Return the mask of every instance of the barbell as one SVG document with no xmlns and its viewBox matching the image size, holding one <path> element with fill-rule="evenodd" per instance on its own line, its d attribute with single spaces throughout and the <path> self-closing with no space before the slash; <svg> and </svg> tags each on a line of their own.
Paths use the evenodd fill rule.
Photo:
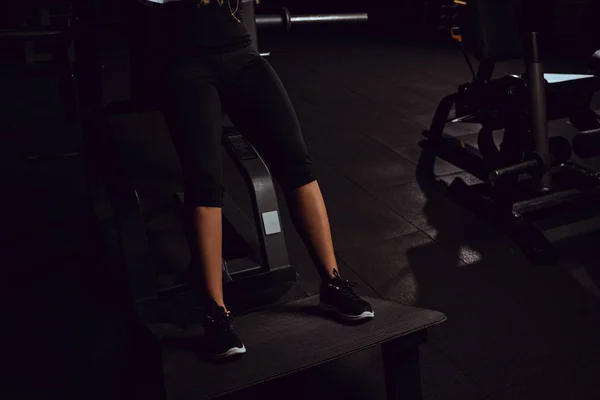
<svg viewBox="0 0 600 400">
<path fill-rule="evenodd" d="M 292 15 L 288 9 L 284 7 L 279 14 L 257 14 L 254 19 L 258 29 L 280 28 L 285 32 L 289 32 L 294 25 L 340 24 L 347 23 L 363 23 L 368 22 L 368 13 L 362 13 L 322 14 L 308 14 Z M 8 29 L 0 30 L 0 40 L 15 41 L 20 41 L 48 37 L 59 36 L 65 33 L 69 27 L 49 27 L 47 28 L 26 28 Z M 94 27 L 115 28 L 126 24 L 122 21 L 115 21 L 107 23 L 103 22 L 98 24 L 94 24 Z"/>
<path fill-rule="evenodd" d="M 534 152 L 527 155 L 527 160 L 523 162 L 507 166 L 499 169 L 492 170 L 489 175 L 490 182 L 496 182 L 503 178 L 512 176 L 513 177 L 523 173 L 538 174 L 542 174 L 548 171 L 551 167 L 559 165 L 569 160 L 572 154 L 572 149 L 571 145 L 567 139 L 563 137 L 558 136 L 549 138 L 549 154 L 548 158 L 544 158 L 541 154 Z"/>
<path fill-rule="evenodd" d="M 0 39 L 7 40 L 24 40 L 37 39 L 47 37 L 54 37 L 59 36 L 64 33 L 64 30 L 55 28 L 41 28 L 35 29 L 21 28 L 16 29 L 10 29 L 0 30 Z"/>
<path fill-rule="evenodd" d="M 585 131 L 581 132 L 574 137 L 573 142 L 573 149 L 576 155 L 581 158 L 585 159 L 600 156 L 600 129 L 595 129 L 593 130 Z"/>
<path fill-rule="evenodd" d="M 280 14 L 269 14 L 265 15 L 257 14 L 255 20 L 257 28 L 280 28 L 288 33 L 293 25 L 305 25 L 328 24 L 353 23 L 361 23 L 368 22 L 368 13 L 362 13 L 327 14 L 310 14 L 292 15 L 287 8 L 283 7 Z"/>
</svg>

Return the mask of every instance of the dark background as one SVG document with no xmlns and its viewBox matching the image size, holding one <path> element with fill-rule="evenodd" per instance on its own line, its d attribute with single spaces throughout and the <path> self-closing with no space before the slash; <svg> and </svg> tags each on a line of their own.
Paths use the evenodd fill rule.
<svg viewBox="0 0 600 400">
<path fill-rule="evenodd" d="M 441 6 L 452 4 L 447 0 L 392 0 L 346 1 L 340 0 L 322 1 L 276 0 L 263 0 L 257 11 L 267 13 L 276 11 L 282 6 L 286 6 L 294 13 L 315 12 L 331 13 L 336 12 L 369 12 L 370 20 L 381 29 L 393 35 L 409 37 L 416 34 L 433 34 L 441 23 Z M 523 5 L 523 13 L 534 27 L 543 31 L 550 37 L 561 39 L 560 45 L 569 47 L 588 40 L 593 40 L 597 44 L 600 37 L 597 19 L 600 14 L 600 2 L 595 0 L 550 0 L 542 2 L 534 0 L 513 0 L 517 6 Z"/>
<path fill-rule="evenodd" d="M 447 38 L 447 31 L 439 28 L 445 24 L 443 15 L 449 15 L 451 11 L 443 12 L 442 7 L 453 4 L 451 0 L 341 0 L 320 1 L 288 0 L 263 0 L 257 8 L 257 13 L 276 13 L 285 5 L 293 14 L 312 13 L 368 12 L 371 24 L 370 29 L 396 37 L 407 38 L 429 36 Z M 518 10 L 522 9 L 522 14 L 528 26 L 544 33 L 547 39 L 551 38 L 551 43 L 557 50 L 579 48 L 600 48 L 600 30 L 597 19 L 600 14 L 600 1 L 592 0 L 549 0 L 542 2 L 534 0 L 512 0 Z"/>
<path fill-rule="evenodd" d="M 293 13 L 321 13 L 368 12 L 371 20 L 371 29 L 384 32 L 390 35 L 409 38 L 417 36 L 434 35 L 444 23 L 442 14 L 451 13 L 442 11 L 442 6 L 452 5 L 452 0 L 374 0 L 352 1 L 336 0 L 327 1 L 273 0 L 263 0 L 258 7 L 258 13 L 277 13 L 284 5 Z M 550 0 L 542 2 L 531 0 L 512 0 L 519 8 L 523 5 L 524 13 L 535 28 L 544 32 L 546 36 L 555 39 L 554 46 L 565 48 L 594 45 L 600 47 L 600 29 L 596 21 L 600 12 L 600 2 L 595 0 Z M 33 9 L 40 4 L 44 5 L 66 3 L 65 1 L 43 0 L 37 0 L 4 5 L 2 8 L 9 7 L 13 9 Z M 118 10 L 124 2 L 117 0 L 104 0 L 99 2 L 108 18 L 114 17 L 118 18 Z M 0 25 L 4 27 L 11 14 L 3 11 L 0 14 Z"/>
<path fill-rule="evenodd" d="M 284 4 L 294 13 L 369 11 L 373 38 L 363 31 L 321 28 L 303 27 L 287 35 L 261 33 L 259 43 L 285 84 L 297 112 L 323 188 L 343 275 L 358 284 L 359 294 L 444 311 L 450 320 L 432 331 L 429 344 L 422 351 L 422 378 L 425 400 L 477 400 L 598 399 L 600 304 L 585 280 L 586 273 L 599 283 L 600 234 L 594 232 L 558 242 L 564 261 L 557 267 L 532 266 L 505 236 L 448 199 L 444 185 L 464 172 L 441 160 L 422 158 L 422 131 L 428 127 L 439 101 L 471 77 L 461 52 L 440 26 L 440 2 L 375 0 L 352 1 L 294 0 L 262 0 L 258 13 L 275 13 Z M 53 71 L 47 64 L 23 69 L 23 48 L 0 48 L 0 238 L 2 346 L 0 350 L 0 399 L 119 399 L 97 391 L 123 376 L 128 382 L 139 366 L 153 364 L 135 352 L 148 353 L 126 328 L 131 325 L 114 295 L 123 275 L 104 254 L 89 203 L 83 160 L 75 157 L 28 161 L 27 156 L 53 156 L 81 150 L 81 138 L 74 122 L 65 119 Z M 112 127 L 140 195 L 142 211 L 152 210 L 180 188 L 180 172 L 160 113 L 112 117 Z M 597 19 L 600 0 L 554 0 L 538 11 L 528 2 L 529 21 L 545 32 L 549 50 L 575 52 L 575 62 L 556 57 L 545 65 L 552 72 L 584 72 L 592 50 L 600 48 Z M 292 388 L 333 389 L 328 398 L 338 398 L 341 387 L 348 398 L 381 399 L 381 353 L 369 352 L 322 370 L 305 381 L 288 382 Z M 175 211 L 149 215 L 146 227 L 154 264 L 169 271 L 185 265 L 181 224 Z M 113 41 L 103 56 L 106 101 L 128 99 L 128 53 Z M 319 279 L 282 203 L 282 215 L 291 262 L 300 272 L 300 296 L 317 295 Z M 250 206 L 242 179 L 231 166 L 225 169 L 228 192 L 248 210 Z M 101 214 L 112 251 L 116 238 L 107 206 Z M 102 0 L 106 17 L 118 18 L 117 5 L 131 0 Z M 458 126 L 450 132 L 476 145 L 476 130 Z M 499 66 L 498 74 L 523 72 L 522 61 Z M 432 185 L 424 179 L 432 168 L 444 184 Z M 555 134 L 574 133 L 563 123 L 550 125 Z M 34 2 L 13 2 L 10 8 L 35 8 Z M 0 28 L 11 18 L 0 5 Z M 76 383 L 85 395 L 64 394 Z M 62 0 L 46 0 L 37 3 L 59 4 Z M 591 160 L 597 171 L 599 159 Z M 137 372 L 149 382 L 146 372 Z M 593 109 L 600 111 L 598 98 Z"/>
</svg>

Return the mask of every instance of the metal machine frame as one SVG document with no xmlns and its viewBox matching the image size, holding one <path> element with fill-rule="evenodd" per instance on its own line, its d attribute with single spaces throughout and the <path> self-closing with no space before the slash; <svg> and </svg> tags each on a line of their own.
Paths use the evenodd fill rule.
<svg viewBox="0 0 600 400">
<path fill-rule="evenodd" d="M 539 264 L 555 264 L 559 258 L 558 251 L 527 217 L 539 216 L 543 212 L 551 212 L 555 207 L 600 196 L 600 174 L 570 161 L 572 148 L 579 156 L 586 150 L 586 144 L 597 143 L 600 135 L 600 119 L 589 107 L 593 95 L 600 87 L 600 78 L 594 75 L 545 74 L 539 48 L 539 35 L 535 32 L 528 32 L 523 45 L 507 45 L 511 40 L 519 41 L 517 25 L 511 18 L 510 2 L 479 0 L 470 4 L 454 1 L 469 7 L 469 38 L 475 45 L 474 52 L 482 62 L 472 82 L 460 86 L 458 92 L 445 97 L 439 104 L 430 127 L 424 134 L 437 156 L 459 167 L 485 183 L 470 186 L 458 177 L 450 186 L 450 196 L 476 213 L 492 221 L 515 241 L 532 262 Z M 443 132 L 446 125 L 455 122 L 475 122 L 483 125 L 478 137 L 478 148 Z M 492 73 L 496 62 L 514 58 L 523 51 L 527 73 L 492 80 Z M 569 118 L 572 125 L 581 131 L 571 145 L 566 138 L 548 136 L 548 120 Z M 492 23 L 486 18 L 499 19 L 503 22 L 502 31 L 496 35 L 483 33 Z M 504 140 L 499 150 L 494 143 L 492 131 L 504 128 Z M 452 36 L 462 44 L 463 36 L 459 27 L 453 27 Z M 449 118 L 453 107 L 456 112 L 455 118 Z M 599 149 L 589 155 L 600 155 Z"/>
</svg>

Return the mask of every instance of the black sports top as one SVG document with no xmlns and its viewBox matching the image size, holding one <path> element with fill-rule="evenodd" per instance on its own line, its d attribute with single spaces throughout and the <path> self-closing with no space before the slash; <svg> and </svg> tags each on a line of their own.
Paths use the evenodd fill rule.
<svg viewBox="0 0 600 400">
<path fill-rule="evenodd" d="M 216 53 L 234 50 L 249 45 L 251 41 L 251 36 L 244 23 L 238 22 L 243 20 L 241 8 L 242 0 L 224 0 L 223 4 L 219 5 L 216 0 L 212 0 L 208 5 L 201 4 L 199 0 L 139 0 L 144 4 L 149 5 L 153 8 L 152 12 L 159 14 L 164 23 L 162 29 L 172 47 L 177 53 L 192 54 Z"/>
</svg>

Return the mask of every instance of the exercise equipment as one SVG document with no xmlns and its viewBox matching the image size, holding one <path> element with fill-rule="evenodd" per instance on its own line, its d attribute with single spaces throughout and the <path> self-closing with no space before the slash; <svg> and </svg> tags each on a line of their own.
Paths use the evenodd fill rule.
<svg viewBox="0 0 600 400">
<path fill-rule="evenodd" d="M 20 70 L 25 76 L 46 77 L 54 78 L 57 85 L 58 93 L 63 104 L 67 105 L 64 109 L 68 120 L 72 122 L 75 118 L 75 89 L 73 77 L 72 43 L 67 24 L 67 30 L 59 24 L 60 28 L 55 25 L 51 27 L 50 22 L 55 21 L 62 22 L 67 16 L 63 13 L 50 14 L 47 9 L 41 23 L 31 24 L 27 27 L 16 27 L 0 29 L 0 46 L 8 48 L 22 47 L 24 51 L 22 59 L 18 63 L 24 62 L 24 66 Z M 33 154 L 28 157 L 30 161 L 45 161 L 53 159 L 60 159 L 81 156 L 77 151 L 63 154 Z M 35 51 L 38 44 L 43 44 L 43 51 L 39 52 Z M 49 17 L 54 14 L 54 18 Z"/>
<path fill-rule="evenodd" d="M 573 150 L 575 154 L 579 157 L 584 159 L 589 158 L 600 156 L 600 129 L 594 129 L 596 130 L 585 131 L 581 132 L 574 137 L 573 142 Z"/>
<path fill-rule="evenodd" d="M 363 23 L 368 22 L 368 13 L 362 13 L 328 14 L 314 14 L 292 15 L 288 9 L 283 7 L 280 14 L 260 15 L 256 15 L 255 22 L 256 27 L 260 29 L 267 28 L 277 28 L 282 30 L 286 33 L 290 31 L 293 26 L 298 25 L 334 24 L 347 23 Z"/>
<path fill-rule="evenodd" d="M 527 32 L 521 38 L 511 2 L 499 2 L 491 0 L 463 1 L 455 0 L 461 9 L 451 30 L 452 37 L 459 42 L 473 73 L 473 81 L 460 85 L 457 92 L 446 97 L 439 104 L 429 129 L 423 133 L 438 156 L 470 173 L 484 183 L 470 186 L 458 177 L 450 186 L 450 195 L 476 213 L 489 219 L 509 234 L 531 261 L 538 264 L 555 264 L 559 257 L 557 250 L 532 223 L 529 218 L 544 212 L 550 213 L 557 206 L 592 198 L 600 193 L 600 177 L 598 173 L 570 161 L 572 151 L 581 156 L 589 157 L 599 154 L 591 149 L 597 142 L 600 119 L 590 108 L 591 100 L 600 87 L 599 77 L 591 74 L 583 75 L 545 73 L 539 47 L 539 33 Z M 477 148 L 444 132 L 445 125 L 456 122 L 481 124 Z M 548 137 L 548 120 L 568 119 L 573 126 L 580 131 L 572 145 L 563 137 Z M 496 63 L 517 58 L 524 58 L 526 73 L 494 79 L 492 76 Z M 469 52 L 480 62 L 477 72 L 471 67 Z M 499 147 L 492 134 L 503 129 L 503 137 Z M 456 116 L 449 118 L 453 107 Z"/>
<path fill-rule="evenodd" d="M 0 41 L 9 38 L 11 35 L 19 37 L 19 46 L 21 47 L 25 62 L 27 66 L 34 66 L 40 63 L 46 63 L 52 61 L 56 53 L 50 49 L 39 48 L 46 37 L 61 34 L 60 30 L 53 29 L 52 27 L 65 25 L 71 12 L 71 4 L 67 1 L 37 1 L 37 7 L 17 5 L 3 5 L 0 13 L 4 17 L 2 23 L 6 27 L 10 27 L 14 30 L 0 30 Z M 29 29 L 30 34 L 26 35 Z"/>
</svg>

